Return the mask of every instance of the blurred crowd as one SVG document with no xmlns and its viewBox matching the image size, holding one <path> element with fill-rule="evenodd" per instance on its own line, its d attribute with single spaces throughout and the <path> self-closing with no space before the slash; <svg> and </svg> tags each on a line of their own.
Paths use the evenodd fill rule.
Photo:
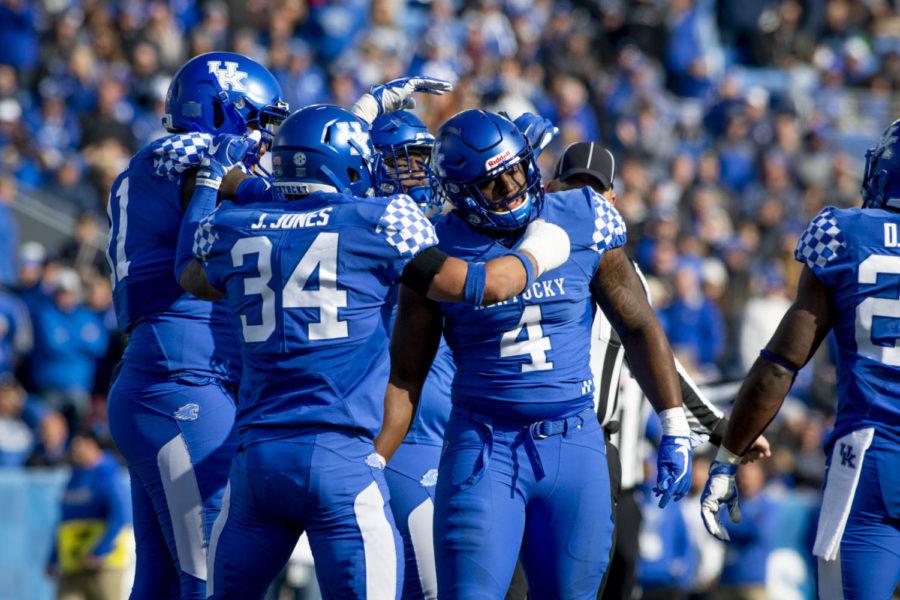
<svg viewBox="0 0 900 600">
<path fill-rule="evenodd" d="M 900 14 L 894 0 L 185 0 L 0 0 L 0 305 L 0 464 L 53 464 L 63 459 L 67 436 L 85 422 L 104 436 L 103 401 L 123 340 L 116 327 L 101 240 L 108 188 L 133 152 L 164 133 L 160 122 L 169 78 L 188 57 L 212 50 L 234 50 L 266 64 L 279 78 L 292 109 L 319 101 L 348 106 L 372 84 L 412 73 L 453 80 L 455 93 L 420 100 L 419 113 L 432 128 L 459 110 L 472 107 L 543 114 L 560 126 L 560 136 L 540 157 L 546 175 L 567 143 L 597 139 L 615 154 L 618 207 L 627 222 L 630 251 L 648 275 L 655 305 L 678 356 L 701 382 L 735 381 L 745 373 L 788 306 L 800 268 L 791 253 L 806 223 L 825 204 L 848 206 L 858 203 L 863 151 L 900 110 Z M 822 474 L 821 440 L 830 423 L 834 384 L 831 340 L 798 379 L 785 414 L 775 425 L 776 456 L 760 471 L 763 484 L 818 490 Z M 81 214 L 72 240 L 57 249 L 19 240 L 12 205 L 34 195 L 53 196 Z"/>
</svg>

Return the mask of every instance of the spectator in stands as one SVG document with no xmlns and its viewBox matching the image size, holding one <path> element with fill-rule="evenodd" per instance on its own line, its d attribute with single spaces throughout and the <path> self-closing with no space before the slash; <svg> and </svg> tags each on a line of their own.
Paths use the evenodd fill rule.
<svg viewBox="0 0 900 600">
<path fill-rule="evenodd" d="M 11 207 L 16 195 L 16 180 L 11 174 L 0 172 L 0 285 L 8 286 L 15 283 L 17 271 L 15 261 L 18 245 L 18 226 Z"/>
<path fill-rule="evenodd" d="M 679 268 L 675 276 L 675 293 L 673 301 L 663 312 L 667 335 L 674 350 L 687 355 L 702 369 L 709 371 L 716 369 L 716 361 L 724 347 L 724 324 L 720 310 L 717 305 L 706 298 L 700 286 L 700 276 L 693 266 L 684 265 Z"/>
<path fill-rule="evenodd" d="M 71 442 L 70 457 L 72 472 L 62 499 L 61 519 L 47 568 L 48 575 L 57 578 L 58 596 L 61 600 L 117 600 L 122 597 L 123 575 L 129 556 L 131 508 L 122 468 L 113 455 L 103 450 L 95 434 L 88 430 L 81 430 L 74 435 Z"/>
<path fill-rule="evenodd" d="M 12 293 L 0 287 L 0 377 L 14 372 L 23 357 L 29 353 L 33 346 L 33 339 L 32 328 L 28 308 L 22 300 Z"/>
<path fill-rule="evenodd" d="M 85 211 L 78 218 L 72 238 L 61 247 L 58 252 L 58 258 L 61 262 L 74 269 L 85 279 L 91 275 L 98 273 L 107 274 L 109 270 L 105 255 L 105 240 L 100 239 L 99 228 L 95 215 Z"/>
<path fill-rule="evenodd" d="M 642 518 L 639 547 L 640 557 L 637 572 L 638 583 L 642 589 L 641 599 L 646 600 L 679 600 L 686 598 L 685 589 L 693 577 L 697 561 L 697 555 L 691 542 L 685 520 L 678 505 L 672 504 L 661 510 L 649 490 L 651 477 L 645 483 L 642 506 Z M 645 466 L 645 472 L 652 469 Z M 651 481 L 655 481 L 654 474 Z"/>
<path fill-rule="evenodd" d="M 0 467 L 16 467 L 23 466 L 31 455 L 38 443 L 38 419 L 35 413 L 35 404 L 27 402 L 27 394 L 15 379 L 10 374 L 0 375 Z"/>
<path fill-rule="evenodd" d="M 777 515 L 777 505 L 765 491 L 766 475 L 763 467 L 757 462 L 742 465 L 737 479 L 741 500 L 741 521 L 737 524 L 730 522 L 726 525 L 731 541 L 726 545 L 726 554 L 719 587 L 714 596 L 716 600 L 768 600 L 765 586 L 768 556 L 772 552 L 774 519 Z"/>
<path fill-rule="evenodd" d="M 48 297 L 44 284 L 44 276 L 47 253 L 45 247 L 37 242 L 26 242 L 20 248 L 18 254 L 18 276 L 13 290 L 16 294 L 26 305 L 33 316 L 35 307 Z"/>
<path fill-rule="evenodd" d="M 93 385 L 97 359 L 103 356 L 107 349 L 108 337 L 102 321 L 89 309 L 82 304 L 82 286 L 78 274 L 70 269 L 61 269 L 55 279 L 55 289 L 52 301 L 45 303 L 38 308 L 34 317 L 35 345 L 31 367 L 31 375 L 38 392 L 50 406 L 58 409 L 64 414 L 73 431 L 90 409 L 90 395 Z"/>
<path fill-rule="evenodd" d="M 763 276 L 758 278 L 757 288 L 762 288 L 762 293 L 756 294 L 748 300 L 741 319 L 740 342 L 740 355 L 742 372 L 746 374 L 758 356 L 761 349 L 765 347 L 775 330 L 781 318 L 791 305 L 791 301 L 788 297 L 783 275 L 774 267 L 767 270 Z"/>
</svg>

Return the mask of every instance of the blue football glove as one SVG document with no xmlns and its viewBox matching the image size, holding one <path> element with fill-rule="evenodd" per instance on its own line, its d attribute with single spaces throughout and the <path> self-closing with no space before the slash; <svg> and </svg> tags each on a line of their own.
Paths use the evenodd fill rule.
<svg viewBox="0 0 900 600">
<path fill-rule="evenodd" d="M 672 500 L 677 502 L 690 491 L 692 460 L 691 462 L 692 445 L 690 436 L 663 435 L 658 452 L 657 461 L 657 485 L 653 490 L 660 498 L 658 507 L 663 508 Z"/>
<path fill-rule="evenodd" d="M 718 514 L 723 504 L 727 509 L 732 522 L 739 523 L 741 519 L 739 504 L 739 496 L 735 481 L 735 475 L 741 459 L 721 446 L 717 456 L 710 466 L 708 478 L 701 497 L 701 514 L 704 525 L 709 533 L 721 540 L 728 541 L 730 537 L 726 529 L 718 519 Z"/>
<path fill-rule="evenodd" d="M 208 146 L 206 155 L 201 162 L 201 166 L 197 174 L 196 185 L 211 187 L 218 189 L 226 173 L 234 167 L 244 162 L 245 158 L 259 147 L 261 136 L 260 131 L 252 131 L 246 135 L 218 134 Z"/>
<path fill-rule="evenodd" d="M 354 105 L 350 110 L 355 114 L 370 124 L 379 116 L 386 113 L 415 108 L 416 104 L 413 94 L 418 92 L 439 95 L 450 91 L 454 88 L 449 81 L 425 76 L 399 78 L 384 84 L 372 86 Z"/>
<path fill-rule="evenodd" d="M 548 119 L 533 113 L 526 112 L 514 120 L 514 125 L 526 136 L 536 155 L 540 154 L 552 141 L 559 133 L 559 129 Z"/>
</svg>

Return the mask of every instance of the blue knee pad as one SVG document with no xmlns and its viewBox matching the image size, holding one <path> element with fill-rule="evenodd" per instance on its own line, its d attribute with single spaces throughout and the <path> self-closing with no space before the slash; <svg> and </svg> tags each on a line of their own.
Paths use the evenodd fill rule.
<svg viewBox="0 0 900 600">
<path fill-rule="evenodd" d="M 445 437 L 445 449 L 441 459 L 435 502 L 434 530 L 440 599 L 468 598 L 504 598 L 521 548 L 521 556 L 534 597 L 595 598 L 607 565 L 613 530 L 610 490 L 604 438 L 591 408 L 571 417 L 537 427 L 501 421 L 454 407 Z"/>
<path fill-rule="evenodd" d="M 404 600 L 417 600 L 437 597 L 437 582 L 434 555 L 433 526 L 434 498 L 441 447 L 424 444 L 411 444 L 403 443 L 392 457 L 385 471 L 385 476 L 391 495 L 390 505 L 404 545 L 405 565 L 405 579 L 402 596 Z"/>
<path fill-rule="evenodd" d="M 132 485 L 137 562 L 132 598 L 204 598 L 207 571 L 206 548 L 213 523 L 219 511 L 230 465 L 238 441 L 234 427 L 235 405 L 231 391 L 214 379 L 172 380 L 156 378 L 125 368 L 120 372 L 110 392 L 108 414 L 113 440 L 128 462 Z"/>
<path fill-rule="evenodd" d="M 340 432 L 327 432 L 256 443 L 240 450 L 234 460 L 222 512 L 214 527 L 210 545 L 211 570 L 208 591 L 212 598 L 250 600 L 262 598 L 268 586 L 287 561 L 301 533 L 306 530 L 316 562 L 317 577 L 324 598 L 356 598 L 398 596 L 403 582 L 403 548 L 388 502 L 390 497 L 382 468 L 368 458 L 374 451 L 373 442 Z"/>
<path fill-rule="evenodd" d="M 876 430 L 872 443 L 865 454 L 859 480 L 844 533 L 841 540 L 838 558 L 832 561 L 817 560 L 817 575 L 820 599 L 840 598 L 853 600 L 890 598 L 900 580 L 900 473 L 896 470 L 900 461 L 900 443 L 888 438 Z M 835 449 L 831 451 L 829 466 L 834 459 Z"/>
</svg>

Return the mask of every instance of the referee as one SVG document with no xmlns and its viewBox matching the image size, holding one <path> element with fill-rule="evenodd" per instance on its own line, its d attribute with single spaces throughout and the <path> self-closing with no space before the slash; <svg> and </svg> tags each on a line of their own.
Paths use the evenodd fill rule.
<svg viewBox="0 0 900 600">
<path fill-rule="evenodd" d="M 644 478 L 643 463 L 649 449 L 643 434 L 651 407 L 637 383 L 630 375 L 624 350 L 618 335 L 602 311 L 597 309 L 593 324 L 590 362 L 596 390 L 595 402 L 598 418 L 607 433 L 607 455 L 615 514 L 615 535 L 610 562 L 598 598 L 605 600 L 630 600 L 634 586 L 635 570 L 639 556 L 638 539 L 642 514 L 634 491 Z M 547 186 L 549 192 L 590 187 L 612 204 L 616 204 L 616 195 L 613 185 L 615 174 L 615 158 L 609 150 L 594 142 L 579 142 L 568 145 L 554 170 L 554 178 Z M 692 432 L 708 437 L 711 444 L 718 445 L 727 426 L 727 419 L 699 390 L 676 358 L 675 363 L 680 379 L 683 403 Z M 518 567 L 506 600 L 524 598 L 527 587 L 522 570 Z M 755 458 L 769 454 L 768 444 L 762 436 L 747 453 Z M 635 263 L 637 272 L 649 294 L 643 274 Z"/>
</svg>

